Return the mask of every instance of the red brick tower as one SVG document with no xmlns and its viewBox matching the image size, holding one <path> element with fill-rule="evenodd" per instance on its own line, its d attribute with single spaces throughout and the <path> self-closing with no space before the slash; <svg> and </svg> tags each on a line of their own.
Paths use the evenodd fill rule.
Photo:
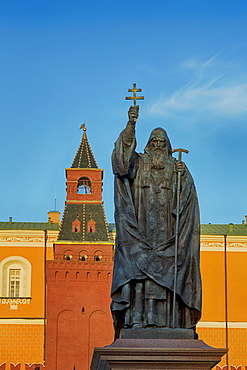
<svg viewBox="0 0 247 370">
<path fill-rule="evenodd" d="M 110 344 L 113 340 L 113 328 L 110 310 L 110 290 L 112 269 L 113 265 L 112 258 L 113 243 L 108 240 L 107 226 L 104 214 L 102 198 L 102 186 L 103 170 L 99 169 L 89 144 L 86 133 L 85 126 L 81 143 L 70 168 L 66 168 L 67 188 L 67 197 L 58 240 L 54 245 L 54 261 L 47 261 L 46 269 L 47 273 L 47 320 L 46 343 L 46 370 L 85 370 L 89 368 L 94 347 L 100 347 Z"/>
</svg>

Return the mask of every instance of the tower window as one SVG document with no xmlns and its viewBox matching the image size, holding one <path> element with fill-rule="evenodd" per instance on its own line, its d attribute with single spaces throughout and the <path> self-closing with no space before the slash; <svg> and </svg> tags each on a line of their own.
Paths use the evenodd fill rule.
<svg viewBox="0 0 247 370">
<path fill-rule="evenodd" d="M 79 260 L 82 261 L 87 261 L 88 257 L 88 251 L 86 250 L 81 250 L 79 253 Z"/>
<path fill-rule="evenodd" d="M 101 261 L 102 257 L 103 256 L 95 255 L 94 257 L 94 261 L 99 262 Z"/>
<path fill-rule="evenodd" d="M 93 233 L 96 232 L 96 223 L 92 218 L 88 221 L 87 226 L 87 232 Z"/>
<path fill-rule="evenodd" d="M 87 257 L 87 255 L 80 255 L 79 258 L 81 261 L 86 261 Z"/>
<path fill-rule="evenodd" d="M 92 192 L 92 187 L 90 179 L 86 177 L 82 177 L 78 180 L 77 189 L 77 193 L 80 194 L 91 194 Z"/>
<path fill-rule="evenodd" d="M 72 260 L 72 255 L 69 255 L 65 254 L 64 256 L 64 260 Z"/>
<path fill-rule="evenodd" d="M 77 219 L 75 219 L 72 223 L 72 232 L 73 232 L 77 233 L 81 231 L 81 222 Z"/>
</svg>

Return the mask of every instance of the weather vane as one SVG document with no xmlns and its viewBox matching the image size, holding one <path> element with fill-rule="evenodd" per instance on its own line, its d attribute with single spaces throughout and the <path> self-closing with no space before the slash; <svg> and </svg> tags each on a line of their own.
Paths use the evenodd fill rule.
<svg viewBox="0 0 247 370">
<path fill-rule="evenodd" d="M 86 121 L 85 119 L 83 124 L 81 124 L 80 129 L 83 129 L 83 131 L 86 131 Z"/>
<path fill-rule="evenodd" d="M 133 92 L 133 97 L 127 97 L 124 99 L 129 100 L 133 100 L 134 102 L 134 106 L 136 106 L 136 100 L 144 100 L 144 96 L 136 96 L 137 91 L 138 92 L 142 92 L 142 89 L 137 89 L 136 87 L 136 83 L 133 83 L 133 87 L 132 89 L 128 89 L 128 92 Z"/>
</svg>

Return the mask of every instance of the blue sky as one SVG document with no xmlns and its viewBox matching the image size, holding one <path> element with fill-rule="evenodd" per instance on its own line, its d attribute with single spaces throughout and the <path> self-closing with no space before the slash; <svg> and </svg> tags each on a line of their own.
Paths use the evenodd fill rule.
<svg viewBox="0 0 247 370">
<path fill-rule="evenodd" d="M 54 209 L 54 199 L 56 194 L 57 208 L 62 214 L 65 200 L 65 168 L 70 166 L 81 139 L 80 125 L 86 120 L 88 138 L 100 168 L 104 168 L 104 201 L 108 221 L 113 222 L 113 179 L 110 160 L 113 144 L 126 122 L 129 103 L 124 99 L 134 82 L 142 89 L 145 100 L 140 103 L 140 115 L 137 126 L 138 151 L 142 151 L 152 129 L 160 125 L 166 129 L 174 148 L 182 147 L 191 151 L 184 159 L 194 178 L 197 188 L 201 212 L 201 223 L 241 223 L 247 211 L 246 185 L 247 181 L 246 158 L 247 116 L 247 2 L 243 0 L 232 1 L 224 0 L 165 0 L 139 1 L 120 0 L 62 1 L 20 1 L 13 0 L 0 2 L 0 27 L 1 123 L 0 128 L 1 145 L 0 220 L 5 221 L 12 215 L 14 221 L 46 221 L 48 211 Z"/>
</svg>

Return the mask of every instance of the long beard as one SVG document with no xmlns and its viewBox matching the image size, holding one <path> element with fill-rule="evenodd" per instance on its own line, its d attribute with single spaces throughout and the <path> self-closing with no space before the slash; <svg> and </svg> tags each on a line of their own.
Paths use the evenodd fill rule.
<svg viewBox="0 0 247 370">
<path fill-rule="evenodd" d="M 151 168 L 153 168 L 157 170 L 161 170 L 165 168 L 165 159 L 164 152 L 160 151 L 161 150 L 156 150 L 152 153 L 151 158 Z"/>
</svg>

